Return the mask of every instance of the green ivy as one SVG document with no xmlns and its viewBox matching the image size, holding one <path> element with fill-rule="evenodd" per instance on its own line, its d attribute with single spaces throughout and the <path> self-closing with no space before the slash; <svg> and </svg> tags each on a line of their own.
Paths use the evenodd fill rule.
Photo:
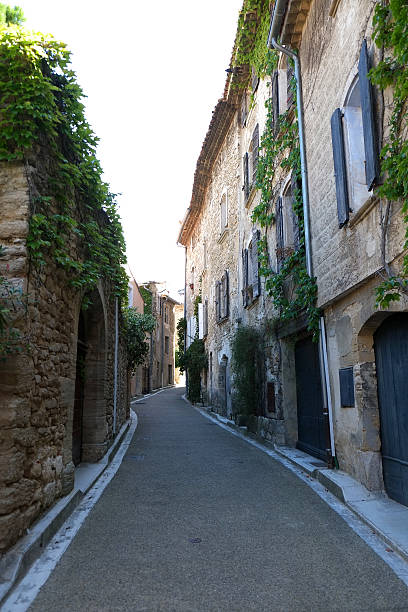
<svg viewBox="0 0 408 612">
<path fill-rule="evenodd" d="M 306 312 L 309 330 L 313 332 L 313 337 L 316 342 L 319 334 L 319 310 L 316 306 L 317 296 L 316 279 L 309 276 L 306 267 L 302 189 L 294 189 L 292 206 L 298 220 L 299 232 L 299 248 L 285 259 L 279 272 L 274 271 L 270 264 L 267 241 L 265 236 L 259 241 L 260 265 L 260 274 L 266 278 L 265 286 L 279 312 L 281 321 L 297 318 L 302 312 Z M 265 103 L 267 111 L 266 125 L 260 141 L 260 154 L 258 162 L 256 186 L 261 192 L 260 203 L 254 208 L 252 219 L 254 223 L 259 223 L 261 227 L 268 228 L 275 220 L 273 206 L 278 196 L 279 184 L 276 176 L 283 170 L 294 173 L 299 180 L 301 173 L 298 128 L 296 117 L 296 111 L 290 110 L 279 116 L 279 129 L 273 127 L 273 102 L 269 98 Z M 267 73 L 271 78 L 277 63 L 277 52 L 269 51 L 267 62 Z M 285 294 L 285 282 L 290 276 L 294 285 L 294 297 L 290 300 Z M 292 86 L 296 102 L 296 83 L 293 77 Z"/>
<path fill-rule="evenodd" d="M 146 335 L 153 332 L 156 324 L 154 317 L 150 314 L 140 314 L 134 307 L 129 307 L 124 310 L 128 364 L 128 370 L 133 373 L 138 365 L 142 365 L 149 351 L 149 346 L 146 340 Z"/>
<path fill-rule="evenodd" d="M 231 366 L 234 377 L 234 388 L 235 392 L 234 401 L 234 411 L 238 414 L 247 416 L 256 415 L 261 406 L 262 398 L 262 389 L 264 366 L 263 341 L 263 335 L 260 330 L 247 326 L 240 326 L 235 333 L 231 344 L 232 352 Z"/>
<path fill-rule="evenodd" d="M 267 65 L 268 51 L 265 43 L 266 43 L 270 23 L 269 2 L 266 0 L 245 0 L 242 8 L 239 14 L 236 40 L 235 45 L 236 50 L 233 65 L 235 67 L 246 65 L 253 67 L 258 77 L 263 78 L 267 72 Z"/>
<path fill-rule="evenodd" d="M 187 328 L 187 322 L 184 317 L 180 318 L 177 324 L 177 343 L 176 358 L 175 367 L 179 368 L 182 374 L 185 370 L 184 356 L 185 350 L 185 336 Z"/>
<path fill-rule="evenodd" d="M 408 128 L 407 100 L 408 96 L 408 6 L 406 0 L 390 0 L 376 5 L 373 20 L 374 31 L 373 36 L 376 46 L 384 48 L 384 58 L 370 72 L 370 78 L 372 82 L 383 90 L 391 86 L 393 90 L 392 110 L 389 127 L 389 136 L 381 151 L 381 167 L 385 182 L 378 188 L 378 194 L 389 201 L 402 201 L 402 213 L 406 228 L 404 250 L 408 249 L 408 143 L 402 132 Z M 382 309 L 387 309 L 391 301 L 399 301 L 402 293 L 408 293 L 408 254 L 403 259 L 401 275 L 397 276 L 391 274 L 376 290 L 376 302 Z"/>
<path fill-rule="evenodd" d="M 38 268 L 43 267 L 50 258 L 67 272 L 70 284 L 75 288 L 90 291 L 101 278 L 108 278 L 113 282 L 115 294 L 126 301 L 128 280 L 123 267 L 125 260 L 125 244 L 115 198 L 102 178 L 102 170 L 95 154 L 97 140 L 85 118 L 82 91 L 70 66 L 70 54 L 65 45 L 52 37 L 30 32 L 18 26 L 0 28 L 0 94 L 2 110 L 0 117 L 0 161 L 27 161 L 44 146 L 51 157 L 48 173 L 49 177 L 45 193 L 31 199 L 32 212 L 27 243 L 33 264 Z M 79 244 L 83 252 L 76 254 L 74 244 Z"/>
<path fill-rule="evenodd" d="M 148 289 L 146 287 L 140 286 L 139 289 L 141 295 L 143 299 L 144 305 L 144 313 L 147 314 L 151 314 L 153 313 L 152 308 L 152 301 L 153 299 L 152 292 Z"/>
<path fill-rule="evenodd" d="M 196 403 L 201 400 L 201 374 L 203 370 L 207 369 L 208 365 L 208 361 L 203 340 L 195 338 L 184 354 L 183 361 L 183 366 L 188 374 L 188 384 L 187 397 L 191 402 Z"/>
</svg>

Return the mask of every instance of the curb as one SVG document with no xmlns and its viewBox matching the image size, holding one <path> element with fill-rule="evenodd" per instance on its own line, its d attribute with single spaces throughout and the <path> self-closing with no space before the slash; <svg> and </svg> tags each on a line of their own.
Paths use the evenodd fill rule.
<svg viewBox="0 0 408 612">
<path fill-rule="evenodd" d="M 69 494 L 59 500 L 40 518 L 28 530 L 27 535 L 22 537 L 0 560 L 0 607 L 12 589 L 41 554 L 52 538 L 79 504 L 89 490 L 100 477 L 113 459 L 130 427 L 131 419 L 128 419 L 122 426 L 113 443 L 104 456 L 99 462 L 90 465 L 95 468 L 91 477 L 87 479 L 82 486 L 77 484 Z"/>
<path fill-rule="evenodd" d="M 408 562 L 408 545 L 393 534 L 392 518 L 405 520 L 405 524 L 408 525 L 408 509 L 387 497 L 385 493 L 379 492 L 371 492 L 345 472 L 327 468 L 324 462 L 309 455 L 295 448 L 279 446 L 247 431 L 247 427 L 238 427 L 235 422 L 212 411 L 211 407 L 193 405 L 184 394 L 183 399 L 194 408 L 225 428 L 229 428 L 242 439 L 253 440 L 267 451 L 272 450 L 283 459 L 289 462 L 308 476 L 317 481 L 328 491 L 332 494 L 359 519 L 375 533 L 385 544 L 393 549 L 404 561 Z M 380 508 L 374 512 L 369 508 L 363 508 L 375 504 Z M 387 524 L 387 515 L 390 519 Z"/>
</svg>

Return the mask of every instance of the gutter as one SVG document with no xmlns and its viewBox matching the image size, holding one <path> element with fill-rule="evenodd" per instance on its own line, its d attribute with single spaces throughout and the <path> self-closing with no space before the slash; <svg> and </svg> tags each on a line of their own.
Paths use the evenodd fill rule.
<svg viewBox="0 0 408 612">
<path fill-rule="evenodd" d="M 289 2 L 289 0 L 276 0 L 267 41 L 267 47 L 276 49 L 294 61 L 297 93 L 297 106 L 301 171 L 305 242 L 306 266 L 308 276 L 313 277 L 313 269 L 310 224 L 310 206 L 308 184 L 308 174 L 304 130 L 304 120 L 302 86 L 300 66 L 300 61 L 296 52 L 279 44 L 276 39 L 280 33 Z M 328 417 L 330 449 L 327 449 L 331 456 L 331 463 L 337 464 L 335 450 L 333 416 L 333 410 L 330 385 L 324 314 L 319 319 L 319 349 L 321 365 L 321 372 L 325 409 L 324 415 Z"/>
</svg>

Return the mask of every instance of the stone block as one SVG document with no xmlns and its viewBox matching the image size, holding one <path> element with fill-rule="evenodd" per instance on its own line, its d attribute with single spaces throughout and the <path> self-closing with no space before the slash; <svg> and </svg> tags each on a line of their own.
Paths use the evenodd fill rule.
<svg viewBox="0 0 408 612">
<path fill-rule="evenodd" d="M 16 482 L 22 478 L 24 473 L 24 468 L 25 454 L 14 448 L 10 451 L 0 455 L 0 482 L 7 483 L 11 483 Z"/>
<path fill-rule="evenodd" d="M 4 551 L 12 545 L 18 538 L 22 534 L 23 524 L 23 518 L 20 511 L 17 510 L 7 515 L 0 516 L 0 551 Z"/>
<path fill-rule="evenodd" d="M 24 478 L 17 483 L 11 486 L 0 488 L 0 515 L 9 514 L 18 508 L 20 508 L 31 504 L 35 490 L 39 485 L 33 481 Z"/>
</svg>

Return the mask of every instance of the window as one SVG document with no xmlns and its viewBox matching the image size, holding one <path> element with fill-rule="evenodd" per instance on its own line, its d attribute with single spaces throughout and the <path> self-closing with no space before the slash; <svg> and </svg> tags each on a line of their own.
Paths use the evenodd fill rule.
<svg viewBox="0 0 408 612">
<path fill-rule="evenodd" d="M 275 136 L 279 130 L 279 73 L 277 69 L 272 76 L 271 85 L 271 91 L 272 113 L 272 131 Z"/>
<path fill-rule="evenodd" d="M 221 322 L 228 318 L 229 314 L 229 276 L 226 270 L 220 281 L 217 281 L 215 285 L 215 297 L 216 319 L 217 322 Z"/>
<path fill-rule="evenodd" d="M 242 255 L 243 286 L 242 291 L 244 307 L 247 307 L 253 303 L 260 294 L 261 289 L 260 285 L 259 266 L 258 243 L 260 236 L 259 230 L 253 229 L 252 234 L 252 239 L 247 248 L 243 250 Z"/>
<path fill-rule="evenodd" d="M 165 352 L 168 356 L 169 352 L 169 336 L 165 336 Z"/>
<path fill-rule="evenodd" d="M 170 363 L 168 366 L 168 383 L 170 386 L 173 382 L 172 373 L 172 366 Z"/>
<path fill-rule="evenodd" d="M 293 207 L 295 193 L 299 186 L 295 176 L 293 174 L 290 181 L 287 185 L 282 194 L 277 200 L 275 213 L 276 235 L 276 252 L 277 270 L 281 268 L 284 260 L 299 248 L 299 228 L 298 219 Z"/>
<path fill-rule="evenodd" d="M 164 322 L 167 323 L 168 323 L 168 307 L 166 304 L 164 307 Z"/>
<path fill-rule="evenodd" d="M 245 91 L 242 98 L 241 103 L 240 120 L 241 118 L 241 127 L 243 127 L 246 125 L 246 121 L 248 114 L 248 105 L 247 92 Z"/>
<path fill-rule="evenodd" d="M 380 173 L 373 100 L 373 92 L 371 84 L 368 78 L 369 62 L 366 39 L 364 40 L 361 49 L 358 70 L 358 76 L 352 85 L 346 98 L 344 109 L 337 108 L 331 118 L 332 143 L 339 227 L 344 226 L 348 222 L 350 212 L 357 212 L 369 197 L 374 185 L 378 182 Z"/>
<path fill-rule="evenodd" d="M 221 199 L 220 206 L 220 233 L 222 234 L 228 226 L 228 210 L 227 193 L 225 192 L 222 197 Z"/>
<path fill-rule="evenodd" d="M 252 135 L 249 150 L 243 157 L 243 173 L 244 183 L 243 188 L 245 199 L 247 201 L 256 181 L 258 160 L 259 156 L 259 124 L 257 124 Z"/>
</svg>

